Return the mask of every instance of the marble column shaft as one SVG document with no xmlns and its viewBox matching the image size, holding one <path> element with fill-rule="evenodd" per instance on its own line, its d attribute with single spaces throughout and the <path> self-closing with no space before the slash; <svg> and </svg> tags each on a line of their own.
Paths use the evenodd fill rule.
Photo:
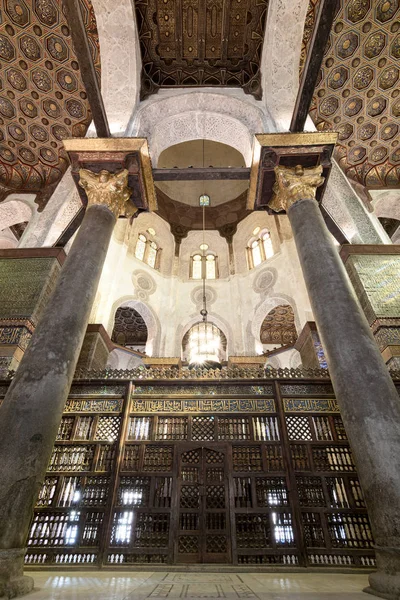
<svg viewBox="0 0 400 600">
<path fill-rule="evenodd" d="M 288 206 L 288 214 L 317 327 L 326 353 L 332 382 L 355 459 L 357 470 L 366 501 L 377 551 L 377 573 L 371 574 L 369 593 L 392 599 L 400 597 L 400 400 L 365 317 L 358 302 L 337 250 L 326 227 L 315 199 L 301 199 Z"/>
<path fill-rule="evenodd" d="M 0 409 L 0 591 L 11 597 L 25 593 L 31 588 L 31 578 L 22 577 L 24 547 L 35 502 L 44 478 L 79 355 L 108 247 L 116 220 L 112 210 L 101 204 L 88 208 L 75 240 L 62 269 L 53 294 L 49 300 L 45 312 L 38 325 Z"/>
</svg>

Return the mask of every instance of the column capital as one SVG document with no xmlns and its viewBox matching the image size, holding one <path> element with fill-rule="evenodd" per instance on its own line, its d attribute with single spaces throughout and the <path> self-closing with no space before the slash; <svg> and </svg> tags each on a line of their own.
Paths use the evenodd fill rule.
<svg viewBox="0 0 400 600">
<path fill-rule="evenodd" d="M 132 192 L 128 185 L 128 170 L 125 169 L 117 173 L 111 173 L 106 170 L 101 170 L 98 174 L 86 169 L 79 169 L 79 184 L 86 192 L 88 200 L 88 206 L 97 205 L 104 205 L 114 214 L 115 218 L 122 216 L 131 216 L 136 213 L 138 209 L 128 202 Z"/>
<path fill-rule="evenodd" d="M 277 166 L 274 168 L 276 179 L 273 188 L 273 196 L 269 205 L 271 209 L 277 212 L 284 211 L 288 212 L 291 206 L 300 200 L 307 199 L 316 199 L 316 192 L 317 188 L 324 184 L 325 178 L 321 176 L 323 169 L 322 165 L 309 168 L 305 168 L 300 165 L 293 168 L 282 166 Z"/>
</svg>

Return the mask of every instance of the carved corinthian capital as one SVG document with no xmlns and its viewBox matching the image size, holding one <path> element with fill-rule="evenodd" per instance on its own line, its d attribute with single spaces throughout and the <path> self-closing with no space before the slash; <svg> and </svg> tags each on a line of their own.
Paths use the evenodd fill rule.
<svg viewBox="0 0 400 600">
<path fill-rule="evenodd" d="M 305 169 L 299 165 L 294 168 L 279 166 L 275 167 L 276 181 L 273 187 L 273 197 L 268 207 L 277 212 L 284 210 L 288 212 L 289 208 L 298 201 L 304 199 L 316 199 L 316 189 L 323 184 L 325 179 L 321 176 L 322 172 L 322 165 Z"/>
<path fill-rule="evenodd" d="M 95 205 L 105 205 L 113 213 L 116 218 L 120 216 L 130 216 L 136 213 L 138 209 L 130 203 L 128 203 L 132 192 L 128 186 L 128 171 L 125 169 L 118 173 L 110 173 L 104 169 L 97 174 L 87 169 L 79 169 L 80 178 L 79 185 L 85 189 L 88 199 L 88 206 Z"/>
</svg>

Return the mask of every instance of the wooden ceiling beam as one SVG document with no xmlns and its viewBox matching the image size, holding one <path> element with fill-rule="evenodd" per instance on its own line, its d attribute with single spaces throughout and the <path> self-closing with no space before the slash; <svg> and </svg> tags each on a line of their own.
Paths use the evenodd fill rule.
<svg viewBox="0 0 400 600">
<path fill-rule="evenodd" d="M 73 44 L 79 63 L 82 78 L 88 98 L 93 118 L 94 123 L 98 137 L 103 138 L 111 137 L 108 121 L 98 81 L 82 15 L 79 0 L 63 0 L 63 4 L 70 29 Z"/>
<path fill-rule="evenodd" d="M 169 169 L 165 168 L 157 169 L 153 169 L 153 177 L 154 181 L 183 181 L 212 180 L 216 181 L 227 180 L 249 180 L 250 176 L 250 168 L 234 167 L 221 168 L 217 167 L 199 168 L 189 167 L 187 168 L 175 168 Z"/>
<path fill-rule="evenodd" d="M 337 11 L 339 0 L 320 0 L 319 9 L 317 15 L 312 37 L 308 51 L 300 83 L 295 106 L 290 126 L 290 132 L 295 133 L 302 132 L 304 128 L 311 104 L 322 63 L 325 49 L 327 44 L 335 15 Z"/>
</svg>

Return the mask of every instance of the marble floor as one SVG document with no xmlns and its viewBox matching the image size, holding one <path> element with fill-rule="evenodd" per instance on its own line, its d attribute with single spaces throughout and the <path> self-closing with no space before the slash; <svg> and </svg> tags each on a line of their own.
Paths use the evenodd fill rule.
<svg viewBox="0 0 400 600">
<path fill-rule="evenodd" d="M 312 573 L 213 573 L 173 572 L 131 572 L 117 573 L 110 571 L 94 572 L 42 571 L 25 573 L 34 577 L 36 589 L 26 598 L 32 600 L 157 600 L 168 599 L 172 600 L 185 599 L 195 600 L 212 599 L 243 600 L 366 600 L 371 597 L 361 591 L 367 584 L 367 575 L 360 574 Z"/>
</svg>

